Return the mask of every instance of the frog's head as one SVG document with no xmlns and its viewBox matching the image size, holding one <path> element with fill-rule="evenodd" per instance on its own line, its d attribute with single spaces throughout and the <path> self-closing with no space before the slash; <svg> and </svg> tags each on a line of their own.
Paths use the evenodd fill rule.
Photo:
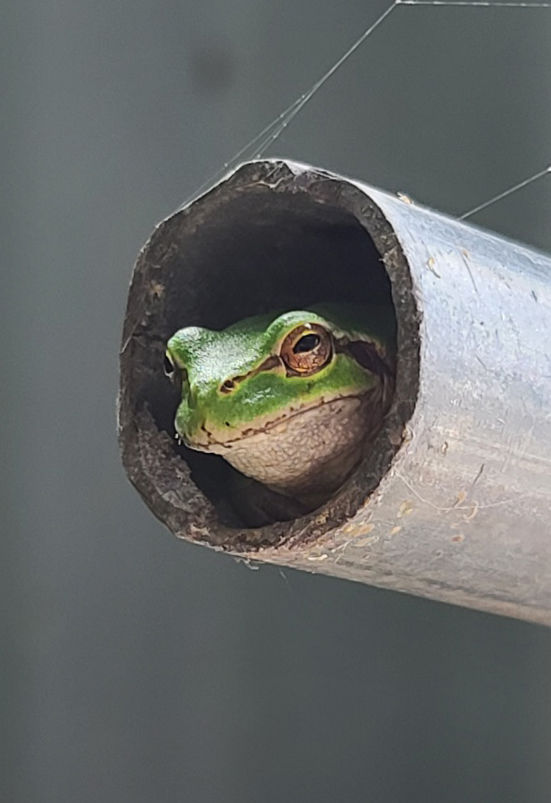
<svg viewBox="0 0 551 803">
<path fill-rule="evenodd" d="M 287 495 L 303 496 L 316 487 L 322 491 L 339 484 L 361 456 L 361 447 L 366 437 L 379 427 L 388 406 L 392 384 L 392 355 L 388 340 L 368 333 L 363 325 L 351 323 L 341 308 L 331 313 L 316 309 L 248 318 L 220 332 L 192 326 L 179 330 L 167 341 L 166 370 L 181 390 L 181 401 L 175 417 L 176 434 L 192 449 L 220 454 L 240 471 Z M 356 319 L 361 320 L 361 313 L 356 307 Z"/>
</svg>

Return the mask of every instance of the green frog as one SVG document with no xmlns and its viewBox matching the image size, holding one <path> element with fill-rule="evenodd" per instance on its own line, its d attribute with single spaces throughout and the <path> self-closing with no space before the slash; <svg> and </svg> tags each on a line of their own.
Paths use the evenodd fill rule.
<svg viewBox="0 0 551 803">
<path fill-rule="evenodd" d="M 262 501 L 253 503 L 256 510 L 251 519 L 260 521 L 289 518 L 314 510 L 338 490 L 364 456 L 366 448 L 380 428 L 393 396 L 395 368 L 395 321 L 389 306 L 339 304 L 313 306 L 309 308 L 248 317 L 219 332 L 197 326 L 180 329 L 168 341 L 164 368 L 182 395 L 175 417 L 176 437 L 191 449 L 220 455 L 241 473 L 265 489 Z M 274 513 L 273 499 L 279 500 Z"/>
</svg>

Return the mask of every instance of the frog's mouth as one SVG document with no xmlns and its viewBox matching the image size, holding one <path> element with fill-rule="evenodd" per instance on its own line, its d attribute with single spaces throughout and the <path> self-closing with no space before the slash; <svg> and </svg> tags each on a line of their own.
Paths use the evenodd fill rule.
<svg viewBox="0 0 551 803">
<path fill-rule="evenodd" d="M 383 386 L 378 386 L 360 394 L 340 395 L 286 412 L 273 419 L 264 421 L 239 433 L 222 439 L 205 426 L 201 430 L 202 437 L 186 442 L 190 448 L 220 455 L 240 472 L 268 486 L 285 492 L 290 486 L 295 490 L 321 484 L 337 485 L 363 455 L 364 445 L 381 426 L 385 410 Z"/>
<path fill-rule="evenodd" d="M 389 372 L 380 375 L 380 382 L 360 392 L 350 391 L 327 398 L 323 396 L 314 401 L 291 408 L 272 418 L 266 416 L 258 420 L 255 426 L 249 426 L 236 433 L 237 427 L 227 424 L 227 429 L 209 426 L 208 422 L 204 422 L 191 439 L 182 434 L 181 438 L 188 447 L 197 451 L 214 452 L 224 455 L 230 450 L 253 438 L 262 437 L 274 438 L 285 434 L 287 429 L 307 440 L 311 438 L 310 426 L 315 427 L 323 418 L 337 433 L 337 437 L 343 437 L 341 430 L 348 426 L 354 426 L 356 407 L 364 408 L 364 431 L 361 437 L 368 437 L 380 424 L 389 407 L 392 398 L 394 383 L 393 376 Z"/>
<path fill-rule="evenodd" d="M 225 430 L 209 426 L 208 422 L 201 425 L 192 438 L 182 436 L 185 445 L 197 451 L 212 452 L 224 455 L 231 450 L 242 445 L 246 441 L 265 436 L 276 437 L 284 434 L 289 426 L 293 429 L 307 427 L 317 412 L 321 413 L 323 408 L 330 408 L 331 414 L 338 414 L 342 407 L 342 403 L 347 400 L 359 402 L 364 394 L 344 394 L 328 399 L 322 398 L 313 403 L 292 408 L 273 418 L 266 418 L 251 426 L 245 428 L 236 433 L 237 427 L 231 425 Z"/>
</svg>

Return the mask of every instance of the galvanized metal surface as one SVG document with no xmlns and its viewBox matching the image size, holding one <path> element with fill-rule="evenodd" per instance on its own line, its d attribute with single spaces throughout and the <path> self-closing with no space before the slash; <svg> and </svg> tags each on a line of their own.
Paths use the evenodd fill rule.
<svg viewBox="0 0 551 803">
<path fill-rule="evenodd" d="M 213 192 L 161 226 L 140 256 L 130 294 L 121 365 L 120 439 L 126 471 L 151 508 L 178 535 L 259 560 L 337 576 L 503 614 L 551 624 L 551 274 L 550 257 L 354 181 L 294 163 L 267 161 L 245 165 Z M 310 199 L 321 228 L 331 225 L 327 209 L 354 216 L 374 242 L 390 277 L 399 330 L 399 371 L 395 402 L 385 431 L 375 445 L 379 453 L 364 465 L 340 496 L 310 517 L 253 531 L 229 527 L 220 520 L 219 508 L 194 485 L 186 464 L 150 409 L 161 404 L 153 381 L 154 363 L 169 328 L 166 311 L 175 269 L 186 272 L 186 242 L 202 256 L 194 238 L 202 226 L 215 238 L 233 203 L 250 195 L 254 205 L 243 207 L 242 233 L 254 223 L 254 208 L 260 216 L 285 199 L 290 217 L 301 198 Z M 186 320 L 192 320 L 191 309 L 206 304 L 209 282 L 220 277 L 205 261 L 202 289 L 193 290 Z"/>
</svg>

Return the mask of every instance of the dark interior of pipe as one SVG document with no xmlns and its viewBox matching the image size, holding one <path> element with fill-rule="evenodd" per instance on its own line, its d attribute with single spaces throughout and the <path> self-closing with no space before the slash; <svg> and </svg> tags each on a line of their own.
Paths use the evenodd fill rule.
<svg viewBox="0 0 551 803">
<path fill-rule="evenodd" d="M 149 330 L 154 333 L 141 392 L 158 428 L 174 436 L 173 418 L 179 401 L 178 394 L 163 373 L 164 344 L 170 335 L 184 326 L 197 325 L 220 329 L 242 318 L 263 312 L 302 308 L 321 302 L 379 303 L 388 306 L 394 318 L 390 281 L 378 251 L 369 235 L 353 215 L 338 207 L 319 203 L 307 194 L 271 193 L 257 190 L 227 200 L 205 219 L 196 210 L 193 225 L 188 225 L 178 216 L 164 224 L 163 244 L 158 245 L 159 254 L 150 253 L 147 261 L 160 264 L 159 281 L 150 283 L 149 293 L 157 294 L 149 316 Z M 230 474 L 233 470 L 221 457 L 194 452 L 173 441 L 175 450 L 190 466 L 192 479 L 218 509 L 222 521 L 229 526 L 244 526 L 229 510 L 226 497 Z M 166 225 L 175 227 L 172 233 L 166 231 Z"/>
</svg>

